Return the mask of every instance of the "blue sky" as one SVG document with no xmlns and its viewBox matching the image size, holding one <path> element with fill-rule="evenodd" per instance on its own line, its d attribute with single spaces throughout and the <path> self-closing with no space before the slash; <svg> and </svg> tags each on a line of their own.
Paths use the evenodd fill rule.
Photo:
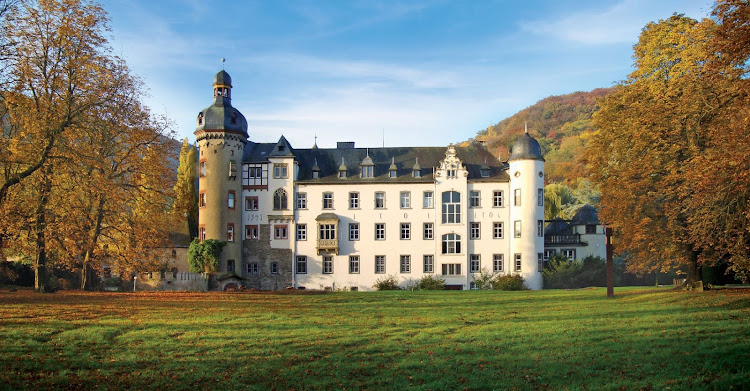
<svg viewBox="0 0 750 391">
<path fill-rule="evenodd" d="M 193 140 L 196 114 L 211 103 L 213 75 L 222 68 L 221 58 L 227 58 L 224 67 L 233 79 L 233 104 L 248 118 L 250 139 L 257 142 L 275 142 L 283 133 L 296 148 L 310 148 L 317 134 L 319 147 L 334 147 L 337 141 L 354 141 L 361 147 L 398 146 L 443 146 L 473 137 L 477 132 L 546 97 L 610 86 L 625 78 L 632 69 L 632 49 L 644 24 L 679 13 L 698 19 L 708 15 L 712 3 L 706 0 L 528 1 L 499 0 L 495 1 L 311 1 L 108 0 L 100 3 L 110 13 L 114 52 L 125 58 L 134 73 L 143 80 L 150 94 L 146 102 L 154 112 L 172 118 L 178 137 Z"/>
</svg>

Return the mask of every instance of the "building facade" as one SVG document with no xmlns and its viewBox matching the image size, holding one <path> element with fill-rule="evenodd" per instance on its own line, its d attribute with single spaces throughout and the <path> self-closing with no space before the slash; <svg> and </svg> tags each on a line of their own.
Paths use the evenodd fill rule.
<svg viewBox="0 0 750 391">
<path fill-rule="evenodd" d="M 253 143 L 248 136 L 246 119 L 231 103 L 231 78 L 223 70 L 214 77 L 214 103 L 197 115 L 195 132 L 199 153 L 199 239 L 226 240 L 219 267 L 220 281 L 237 281 L 249 288 L 266 289 L 300 288 L 370 290 L 378 279 L 395 275 L 403 287 L 428 275 L 442 277 L 450 289 L 469 289 L 474 287 L 473 277 L 480 271 L 522 275 L 528 288 L 541 289 L 544 246 L 544 162 L 539 145 L 527 132 L 515 142 L 509 162 L 500 162 L 478 142 L 466 146 L 428 147 L 356 148 L 352 142 L 339 142 L 336 148 L 294 149 L 282 135 L 277 143 Z"/>
<path fill-rule="evenodd" d="M 544 233 L 544 261 L 548 260 L 551 256 L 557 253 L 561 254 L 572 260 L 581 260 L 589 256 L 599 257 L 606 260 L 606 227 L 599 221 L 597 209 L 589 205 L 582 205 L 577 211 L 571 220 L 556 219 L 549 221 Z"/>
</svg>

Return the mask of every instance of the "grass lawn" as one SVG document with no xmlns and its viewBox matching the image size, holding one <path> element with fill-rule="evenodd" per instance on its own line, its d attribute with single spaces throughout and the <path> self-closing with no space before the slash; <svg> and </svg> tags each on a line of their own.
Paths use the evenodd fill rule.
<svg viewBox="0 0 750 391">
<path fill-rule="evenodd" d="M 452 292 L 348 292 L 324 294 L 178 293 L 101 293 L 61 292 L 43 295 L 25 291 L 0 291 L 0 389 L 298 389 L 586 389 L 591 390 L 614 389 L 750 389 L 750 289 L 689 293 L 650 288 L 618 288 L 614 299 L 606 299 L 604 289 L 527 292 L 472 291 Z"/>
</svg>

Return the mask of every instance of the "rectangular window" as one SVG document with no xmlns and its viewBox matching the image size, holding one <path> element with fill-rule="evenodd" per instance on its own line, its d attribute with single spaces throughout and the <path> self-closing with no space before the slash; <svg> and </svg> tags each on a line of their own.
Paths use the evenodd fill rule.
<svg viewBox="0 0 750 391">
<path fill-rule="evenodd" d="M 585 233 L 588 234 L 596 234 L 596 225 L 592 225 L 590 224 L 585 226 Z"/>
<path fill-rule="evenodd" d="M 245 239 L 253 240 L 257 240 L 259 236 L 259 229 L 258 225 L 246 225 L 245 228 Z"/>
<path fill-rule="evenodd" d="M 228 260 L 227 261 L 227 273 L 234 273 L 235 269 L 235 260 L 230 260 L 232 259 Z"/>
<path fill-rule="evenodd" d="M 205 177 L 207 173 L 207 165 L 206 160 L 201 160 L 199 163 L 199 176 L 201 177 Z"/>
<path fill-rule="evenodd" d="M 575 260 L 576 258 L 576 250 L 574 249 L 562 249 L 561 251 L 562 255 L 566 257 L 571 260 Z"/>
<path fill-rule="evenodd" d="M 245 197 L 245 210 L 250 211 L 255 211 L 259 210 L 259 200 L 257 196 L 249 196 Z"/>
<path fill-rule="evenodd" d="M 521 206 L 521 189 L 515 189 L 514 192 L 514 206 Z"/>
<path fill-rule="evenodd" d="M 504 205 L 504 200 L 503 191 L 497 190 L 493 192 L 493 207 L 503 207 Z"/>
<path fill-rule="evenodd" d="M 376 192 L 375 195 L 375 208 L 378 209 L 384 209 L 385 207 L 385 193 L 383 192 Z"/>
<path fill-rule="evenodd" d="M 318 239 L 323 240 L 329 239 L 330 240 L 336 239 L 336 224 L 319 224 L 319 234 Z"/>
<path fill-rule="evenodd" d="M 274 178 L 281 179 L 287 178 L 288 177 L 287 168 L 287 164 L 283 163 L 274 163 L 273 166 L 273 174 Z"/>
<path fill-rule="evenodd" d="M 279 274 L 279 263 L 274 261 L 270 263 L 270 267 L 269 267 L 271 275 L 272 274 Z"/>
<path fill-rule="evenodd" d="M 228 194 L 227 201 L 228 209 L 234 209 L 235 207 L 235 191 L 229 191 Z"/>
<path fill-rule="evenodd" d="M 198 237 L 200 241 L 202 241 L 206 240 L 206 230 L 205 226 L 201 225 L 200 227 L 199 225 L 199 233 Z"/>
<path fill-rule="evenodd" d="M 355 255 L 349 257 L 349 273 L 352 274 L 359 274 L 360 272 L 360 257 Z"/>
<path fill-rule="evenodd" d="M 385 223 L 376 223 L 375 226 L 375 240 L 385 240 Z"/>
<path fill-rule="evenodd" d="M 405 191 L 400 193 L 400 208 L 403 209 L 407 209 L 411 208 L 410 193 L 411 192 Z"/>
<path fill-rule="evenodd" d="M 442 224 L 461 224 L 461 206 L 460 202 L 461 196 L 459 192 L 453 191 L 446 191 L 442 193 Z"/>
<path fill-rule="evenodd" d="M 543 254 L 543 259 L 545 263 L 549 260 L 551 256 L 555 254 L 556 251 L 553 249 L 549 249 L 551 250 L 545 250 Z"/>
<path fill-rule="evenodd" d="M 307 198 L 306 193 L 302 192 L 298 192 L 296 195 L 296 205 L 297 209 L 307 209 Z"/>
<path fill-rule="evenodd" d="M 538 253 L 538 267 L 537 271 L 541 273 L 543 270 L 543 255 L 542 253 Z"/>
<path fill-rule="evenodd" d="M 544 206 L 544 189 L 540 188 L 538 190 L 538 206 Z"/>
<path fill-rule="evenodd" d="M 447 275 L 452 276 L 457 275 L 461 275 L 461 264 L 442 264 L 442 275 Z"/>
<path fill-rule="evenodd" d="M 469 263 L 471 273 L 478 273 L 481 269 L 481 259 L 479 254 L 471 254 L 470 257 L 470 265 Z"/>
<path fill-rule="evenodd" d="M 359 197 L 359 193 L 355 192 L 351 192 L 350 194 L 349 192 L 349 209 L 358 209 L 360 208 Z"/>
<path fill-rule="evenodd" d="M 325 274 L 332 274 L 333 272 L 333 260 L 332 256 L 323 256 L 323 264 L 322 273 Z"/>
<path fill-rule="evenodd" d="M 286 225 L 275 225 L 274 228 L 274 238 L 277 239 L 287 239 L 288 237 L 288 226 Z"/>
<path fill-rule="evenodd" d="M 410 255 L 401 255 L 400 258 L 400 272 L 403 273 L 410 273 L 411 271 L 411 260 Z"/>
<path fill-rule="evenodd" d="M 410 238 L 410 223 L 401 223 L 400 228 L 400 236 L 401 240 L 409 240 Z"/>
<path fill-rule="evenodd" d="M 359 223 L 349 223 L 349 240 L 352 241 L 358 241 L 359 239 Z"/>
<path fill-rule="evenodd" d="M 470 224 L 470 239 L 480 239 L 480 235 L 481 231 L 479 222 L 473 222 L 471 223 Z"/>
<path fill-rule="evenodd" d="M 206 193 L 203 191 L 202 190 L 199 194 L 199 207 L 202 208 L 206 206 Z"/>
<path fill-rule="evenodd" d="M 496 239 L 502 239 L 504 234 L 504 226 L 503 222 L 494 222 L 493 225 L 493 238 Z"/>
<path fill-rule="evenodd" d="M 307 257 L 305 256 L 297 256 L 296 259 L 296 274 L 307 274 Z"/>
<path fill-rule="evenodd" d="M 307 235 L 306 224 L 298 224 L 296 227 L 296 239 L 299 241 L 304 241 L 307 239 Z"/>
<path fill-rule="evenodd" d="M 325 209 L 333 209 L 333 193 L 329 192 L 325 192 L 327 193 L 323 193 L 323 203 L 322 208 Z"/>
<path fill-rule="evenodd" d="M 429 222 L 431 223 L 424 223 L 423 230 L 423 239 L 426 240 L 432 240 L 434 237 L 434 228 L 433 223 Z"/>
<path fill-rule="evenodd" d="M 543 220 L 538 220 L 537 229 L 538 233 L 538 237 L 543 237 L 544 233 L 544 224 Z"/>
<path fill-rule="evenodd" d="M 233 179 L 237 177 L 237 169 L 236 162 L 234 161 L 229 161 L 229 166 L 228 177 Z"/>
<path fill-rule="evenodd" d="M 433 208 L 434 206 L 434 192 L 430 191 L 425 191 L 423 194 L 423 208 Z"/>
<path fill-rule="evenodd" d="M 516 238 L 520 238 L 521 236 L 521 221 L 517 220 L 515 221 L 514 222 L 514 237 Z"/>
<path fill-rule="evenodd" d="M 258 187 L 263 186 L 267 186 L 268 176 L 268 164 L 247 164 L 243 166 L 243 186 L 254 186 Z"/>
<path fill-rule="evenodd" d="M 426 273 L 433 273 L 434 271 L 434 256 L 432 255 L 424 255 L 423 258 L 423 272 Z"/>
<path fill-rule="evenodd" d="M 502 254 L 493 254 L 493 272 L 503 272 L 504 270 L 504 255 Z"/>
<path fill-rule="evenodd" d="M 515 269 L 514 267 L 515 272 L 521 272 L 521 255 L 520 253 L 516 253 L 517 254 L 514 254 Z"/>
<path fill-rule="evenodd" d="M 234 242 L 234 224 L 232 223 L 228 223 L 227 226 L 227 241 L 230 242 Z"/>
<path fill-rule="evenodd" d="M 254 275 L 258 275 L 259 273 L 259 264 L 256 262 L 252 262 L 254 263 L 248 263 L 246 266 L 247 270 L 247 274 Z"/>
<path fill-rule="evenodd" d="M 386 270 L 385 256 L 383 255 L 379 255 L 375 256 L 375 273 L 378 274 L 385 274 Z"/>
<path fill-rule="evenodd" d="M 469 207 L 473 208 L 477 208 L 481 206 L 481 195 L 480 191 L 470 191 L 470 202 Z"/>
</svg>

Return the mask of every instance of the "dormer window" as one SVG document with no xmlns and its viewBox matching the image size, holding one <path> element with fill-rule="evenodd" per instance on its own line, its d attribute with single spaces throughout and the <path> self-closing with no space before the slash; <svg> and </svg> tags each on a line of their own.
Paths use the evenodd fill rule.
<svg viewBox="0 0 750 391">
<path fill-rule="evenodd" d="M 413 170 L 413 177 L 415 178 L 419 178 L 421 177 L 421 173 L 420 170 Z"/>
<path fill-rule="evenodd" d="M 319 177 L 319 171 L 313 171 L 312 174 L 312 178 L 314 179 L 318 179 Z"/>
<path fill-rule="evenodd" d="M 346 178 L 346 172 L 347 174 L 346 170 L 340 170 L 339 173 L 339 178 Z"/>
<path fill-rule="evenodd" d="M 395 158 L 392 158 L 392 162 L 389 168 L 389 177 L 392 178 L 397 178 L 397 167 L 395 163 Z"/>
<path fill-rule="evenodd" d="M 389 177 L 392 178 L 396 178 L 397 176 L 397 171 L 395 170 L 389 170 Z"/>
<path fill-rule="evenodd" d="M 277 149 L 279 152 L 283 152 L 284 150 L 284 146 L 282 145 L 278 145 Z"/>
<path fill-rule="evenodd" d="M 238 117 L 236 112 L 233 112 L 230 117 L 230 122 L 232 125 L 236 125 Z"/>
<path fill-rule="evenodd" d="M 202 125 L 203 123 L 203 113 L 201 113 L 203 112 L 199 113 L 197 120 L 198 125 Z"/>
<path fill-rule="evenodd" d="M 486 178 L 490 176 L 490 171 L 488 167 L 483 167 L 481 170 L 481 177 Z"/>
<path fill-rule="evenodd" d="M 373 166 L 363 166 L 361 169 L 361 177 L 364 178 L 372 178 L 373 176 Z"/>
</svg>

